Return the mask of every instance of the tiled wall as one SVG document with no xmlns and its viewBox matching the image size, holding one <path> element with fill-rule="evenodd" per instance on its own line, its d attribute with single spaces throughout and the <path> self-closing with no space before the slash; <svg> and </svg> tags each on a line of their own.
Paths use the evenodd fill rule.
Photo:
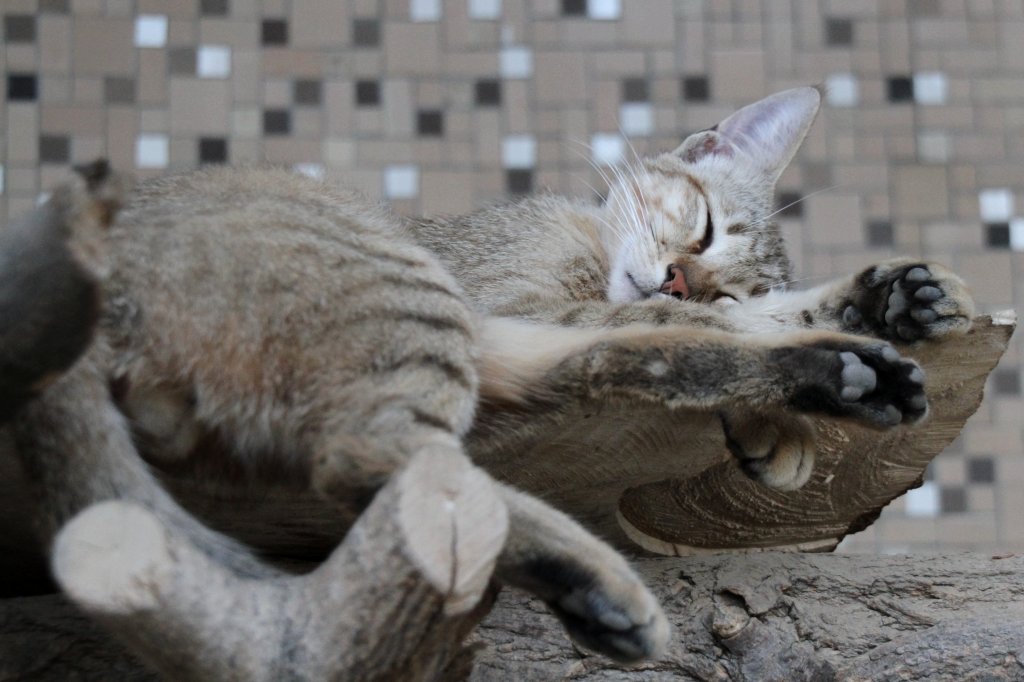
<svg viewBox="0 0 1024 682">
<path fill-rule="evenodd" d="M 1015 0 L 444 0 L 2 0 L 4 98 L 0 106 L 0 221 L 29 209 L 68 164 L 102 155 L 142 176 L 208 163 L 270 159 L 315 175 L 330 170 L 373 195 L 389 197 L 403 212 L 458 212 L 502 197 L 545 188 L 584 195 L 602 182 L 590 164 L 612 163 L 630 152 L 624 134 L 641 151 L 671 149 L 689 132 L 711 125 L 739 105 L 793 85 L 823 82 L 830 87 L 825 111 L 780 187 L 782 218 L 801 277 L 810 284 L 894 254 L 918 254 L 952 263 L 972 284 L 984 312 L 1024 303 L 1024 173 L 1024 2 Z M 1021 359 L 1018 340 L 990 381 L 987 402 L 955 445 L 935 462 L 926 485 L 892 506 L 876 526 L 847 543 L 848 549 L 917 550 L 952 548 L 1024 550 Z"/>
</svg>

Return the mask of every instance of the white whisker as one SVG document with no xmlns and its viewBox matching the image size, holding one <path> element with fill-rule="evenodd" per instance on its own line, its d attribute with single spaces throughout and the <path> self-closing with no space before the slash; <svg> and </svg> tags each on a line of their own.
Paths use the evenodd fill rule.
<svg viewBox="0 0 1024 682">
<path fill-rule="evenodd" d="M 756 220 L 749 224 L 748 228 L 762 225 L 776 215 L 812 197 L 827 191 L 829 191 L 843 186 L 838 184 L 821 189 L 806 195 L 782 207 L 762 218 Z"/>
</svg>

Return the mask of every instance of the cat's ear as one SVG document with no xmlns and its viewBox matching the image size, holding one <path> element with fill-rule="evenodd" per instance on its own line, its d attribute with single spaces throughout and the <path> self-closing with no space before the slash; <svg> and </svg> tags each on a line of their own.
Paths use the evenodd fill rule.
<svg viewBox="0 0 1024 682">
<path fill-rule="evenodd" d="M 777 93 L 738 110 L 713 128 L 690 135 L 675 152 L 688 162 L 695 162 L 710 155 L 723 156 L 736 159 L 739 163 L 749 163 L 762 172 L 774 183 L 789 164 L 810 128 L 821 103 L 821 93 L 815 87 L 803 87 Z"/>
</svg>

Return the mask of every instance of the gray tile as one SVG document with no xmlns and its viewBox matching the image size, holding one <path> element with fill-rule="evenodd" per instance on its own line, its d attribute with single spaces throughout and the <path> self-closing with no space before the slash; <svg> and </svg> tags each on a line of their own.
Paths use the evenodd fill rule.
<svg viewBox="0 0 1024 682">
<path fill-rule="evenodd" d="M 67 136 L 53 135 L 44 135 L 39 138 L 39 158 L 41 163 L 68 163 L 70 160 L 70 141 Z"/>
<path fill-rule="evenodd" d="M 33 43 L 36 39 L 36 18 L 32 15 L 9 14 L 4 16 L 4 37 L 6 42 L 11 43 Z"/>
<path fill-rule="evenodd" d="M 109 104 L 119 104 L 134 103 L 136 96 L 135 79 L 124 77 L 108 77 L 104 78 L 104 101 Z"/>
<path fill-rule="evenodd" d="M 301 79 L 295 81 L 293 87 L 293 99 L 296 104 L 305 105 L 320 105 L 322 97 L 322 86 L 321 81 L 309 79 Z"/>
<path fill-rule="evenodd" d="M 825 32 L 826 44 L 830 46 L 851 46 L 853 43 L 854 32 L 852 20 L 847 18 L 826 18 L 825 23 Z"/>
<path fill-rule="evenodd" d="M 70 7 L 70 0 L 39 0 L 39 11 L 42 13 L 54 13 L 65 14 L 69 13 Z"/>
<path fill-rule="evenodd" d="M 352 31 L 352 36 L 353 44 L 358 47 L 376 47 L 380 45 L 381 35 L 380 22 L 376 19 L 369 19 L 361 18 L 353 20 Z"/>
<path fill-rule="evenodd" d="M 229 0 L 201 0 L 200 7 L 200 11 L 203 16 L 224 16 L 228 15 L 230 11 Z"/>
<path fill-rule="evenodd" d="M 170 73 L 174 75 L 195 75 L 197 66 L 197 55 L 195 47 L 173 47 L 168 50 L 168 68 Z"/>
</svg>

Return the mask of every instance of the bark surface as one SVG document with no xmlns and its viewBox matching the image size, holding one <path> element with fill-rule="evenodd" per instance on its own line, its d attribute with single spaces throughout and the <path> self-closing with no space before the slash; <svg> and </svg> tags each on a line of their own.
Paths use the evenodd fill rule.
<svg viewBox="0 0 1024 682">
<path fill-rule="evenodd" d="M 727 680 L 756 682 L 819 680 L 1024 680 L 1024 557 L 803 555 L 788 552 L 641 560 L 638 566 L 665 606 L 675 631 L 665 660 L 628 671 L 603 659 L 576 653 L 537 603 L 523 595 L 506 592 L 474 636 L 487 645 L 478 655 L 472 680 Z"/>
<path fill-rule="evenodd" d="M 766 552 L 686 558 L 646 558 L 636 564 L 661 599 L 675 628 L 668 654 L 662 661 L 630 670 L 573 648 L 556 619 L 535 598 L 507 589 L 474 635 L 475 665 L 471 674 L 463 664 L 446 671 L 442 679 L 481 682 L 495 680 L 725 680 L 758 682 L 816 680 L 1024 680 L 1024 556 L 849 556 Z M 135 659 L 59 595 L 0 600 L 0 680 L 155 679 Z"/>
</svg>

